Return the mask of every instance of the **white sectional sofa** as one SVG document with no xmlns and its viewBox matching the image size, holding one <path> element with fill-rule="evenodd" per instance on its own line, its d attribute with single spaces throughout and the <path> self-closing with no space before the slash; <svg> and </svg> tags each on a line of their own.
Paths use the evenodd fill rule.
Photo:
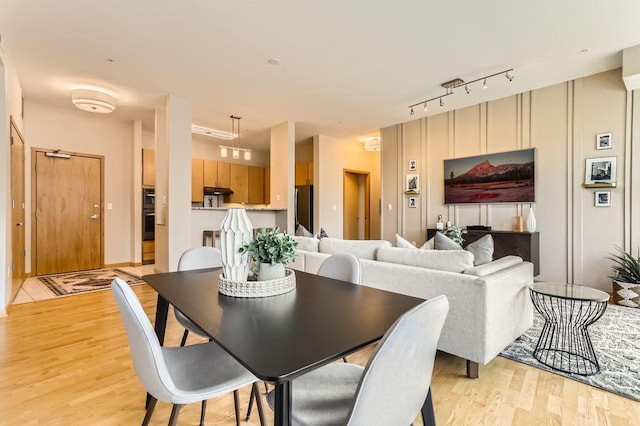
<svg viewBox="0 0 640 426">
<path fill-rule="evenodd" d="M 426 250 L 394 247 L 386 240 L 344 240 L 329 238 L 295 237 L 298 242 L 297 260 L 289 265 L 293 269 L 315 273 L 326 258 L 335 253 L 350 253 L 360 258 L 362 267 L 362 285 L 426 299 L 432 298 L 442 294 L 446 295 L 451 305 L 437 349 L 467 359 L 467 376 L 478 377 L 478 365 L 488 363 L 519 336 L 532 326 L 533 312 L 528 287 L 533 281 L 533 265 L 516 256 L 507 256 L 479 266 L 473 266 L 473 255 L 465 250 Z"/>
</svg>

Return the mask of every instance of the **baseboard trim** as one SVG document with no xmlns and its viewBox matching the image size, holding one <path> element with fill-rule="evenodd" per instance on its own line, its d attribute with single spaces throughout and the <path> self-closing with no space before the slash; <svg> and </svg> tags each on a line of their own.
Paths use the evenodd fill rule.
<svg viewBox="0 0 640 426">
<path fill-rule="evenodd" d="M 106 264 L 105 263 L 104 268 L 114 268 L 131 266 L 132 267 L 142 266 L 142 263 L 132 262 L 120 262 L 122 263 Z"/>
</svg>

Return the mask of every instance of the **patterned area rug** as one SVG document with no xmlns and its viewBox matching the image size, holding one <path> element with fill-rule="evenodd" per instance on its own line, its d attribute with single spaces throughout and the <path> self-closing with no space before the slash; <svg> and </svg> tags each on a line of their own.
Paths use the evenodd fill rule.
<svg viewBox="0 0 640 426">
<path fill-rule="evenodd" d="M 640 402 L 640 309 L 613 305 L 608 305 L 604 315 L 595 323 L 588 328 L 601 369 L 599 373 L 589 376 L 563 373 L 552 369 L 539 362 L 532 355 L 541 332 L 544 321 L 534 308 L 534 322 L 533 327 L 505 349 L 500 355 L 504 357 L 564 376 L 623 396 Z"/>
<path fill-rule="evenodd" d="M 119 277 L 131 285 L 143 283 L 144 281 L 137 276 L 118 269 L 98 269 L 96 270 L 80 271 L 76 272 L 50 275 L 36 277 L 36 279 L 57 296 L 61 296 L 108 289 L 111 283 L 115 277 Z"/>
</svg>

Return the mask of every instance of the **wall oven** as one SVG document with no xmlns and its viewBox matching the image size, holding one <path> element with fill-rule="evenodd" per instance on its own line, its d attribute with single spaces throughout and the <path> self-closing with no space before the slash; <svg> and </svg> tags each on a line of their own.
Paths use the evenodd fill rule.
<svg viewBox="0 0 640 426">
<path fill-rule="evenodd" d="M 153 188 L 143 188 L 142 230 L 142 239 L 145 241 L 151 241 L 155 239 L 155 193 Z"/>
</svg>

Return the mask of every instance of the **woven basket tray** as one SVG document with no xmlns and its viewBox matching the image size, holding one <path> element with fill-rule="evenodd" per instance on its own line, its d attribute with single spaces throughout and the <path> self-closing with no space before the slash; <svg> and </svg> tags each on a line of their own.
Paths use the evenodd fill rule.
<svg viewBox="0 0 640 426">
<path fill-rule="evenodd" d="M 239 282 L 227 280 L 221 274 L 219 277 L 219 292 L 224 295 L 236 297 L 251 298 L 273 296 L 283 294 L 294 290 L 296 286 L 295 274 L 293 270 L 289 269 L 285 269 L 285 277 L 278 279 L 262 281 L 253 281 Z"/>
</svg>

